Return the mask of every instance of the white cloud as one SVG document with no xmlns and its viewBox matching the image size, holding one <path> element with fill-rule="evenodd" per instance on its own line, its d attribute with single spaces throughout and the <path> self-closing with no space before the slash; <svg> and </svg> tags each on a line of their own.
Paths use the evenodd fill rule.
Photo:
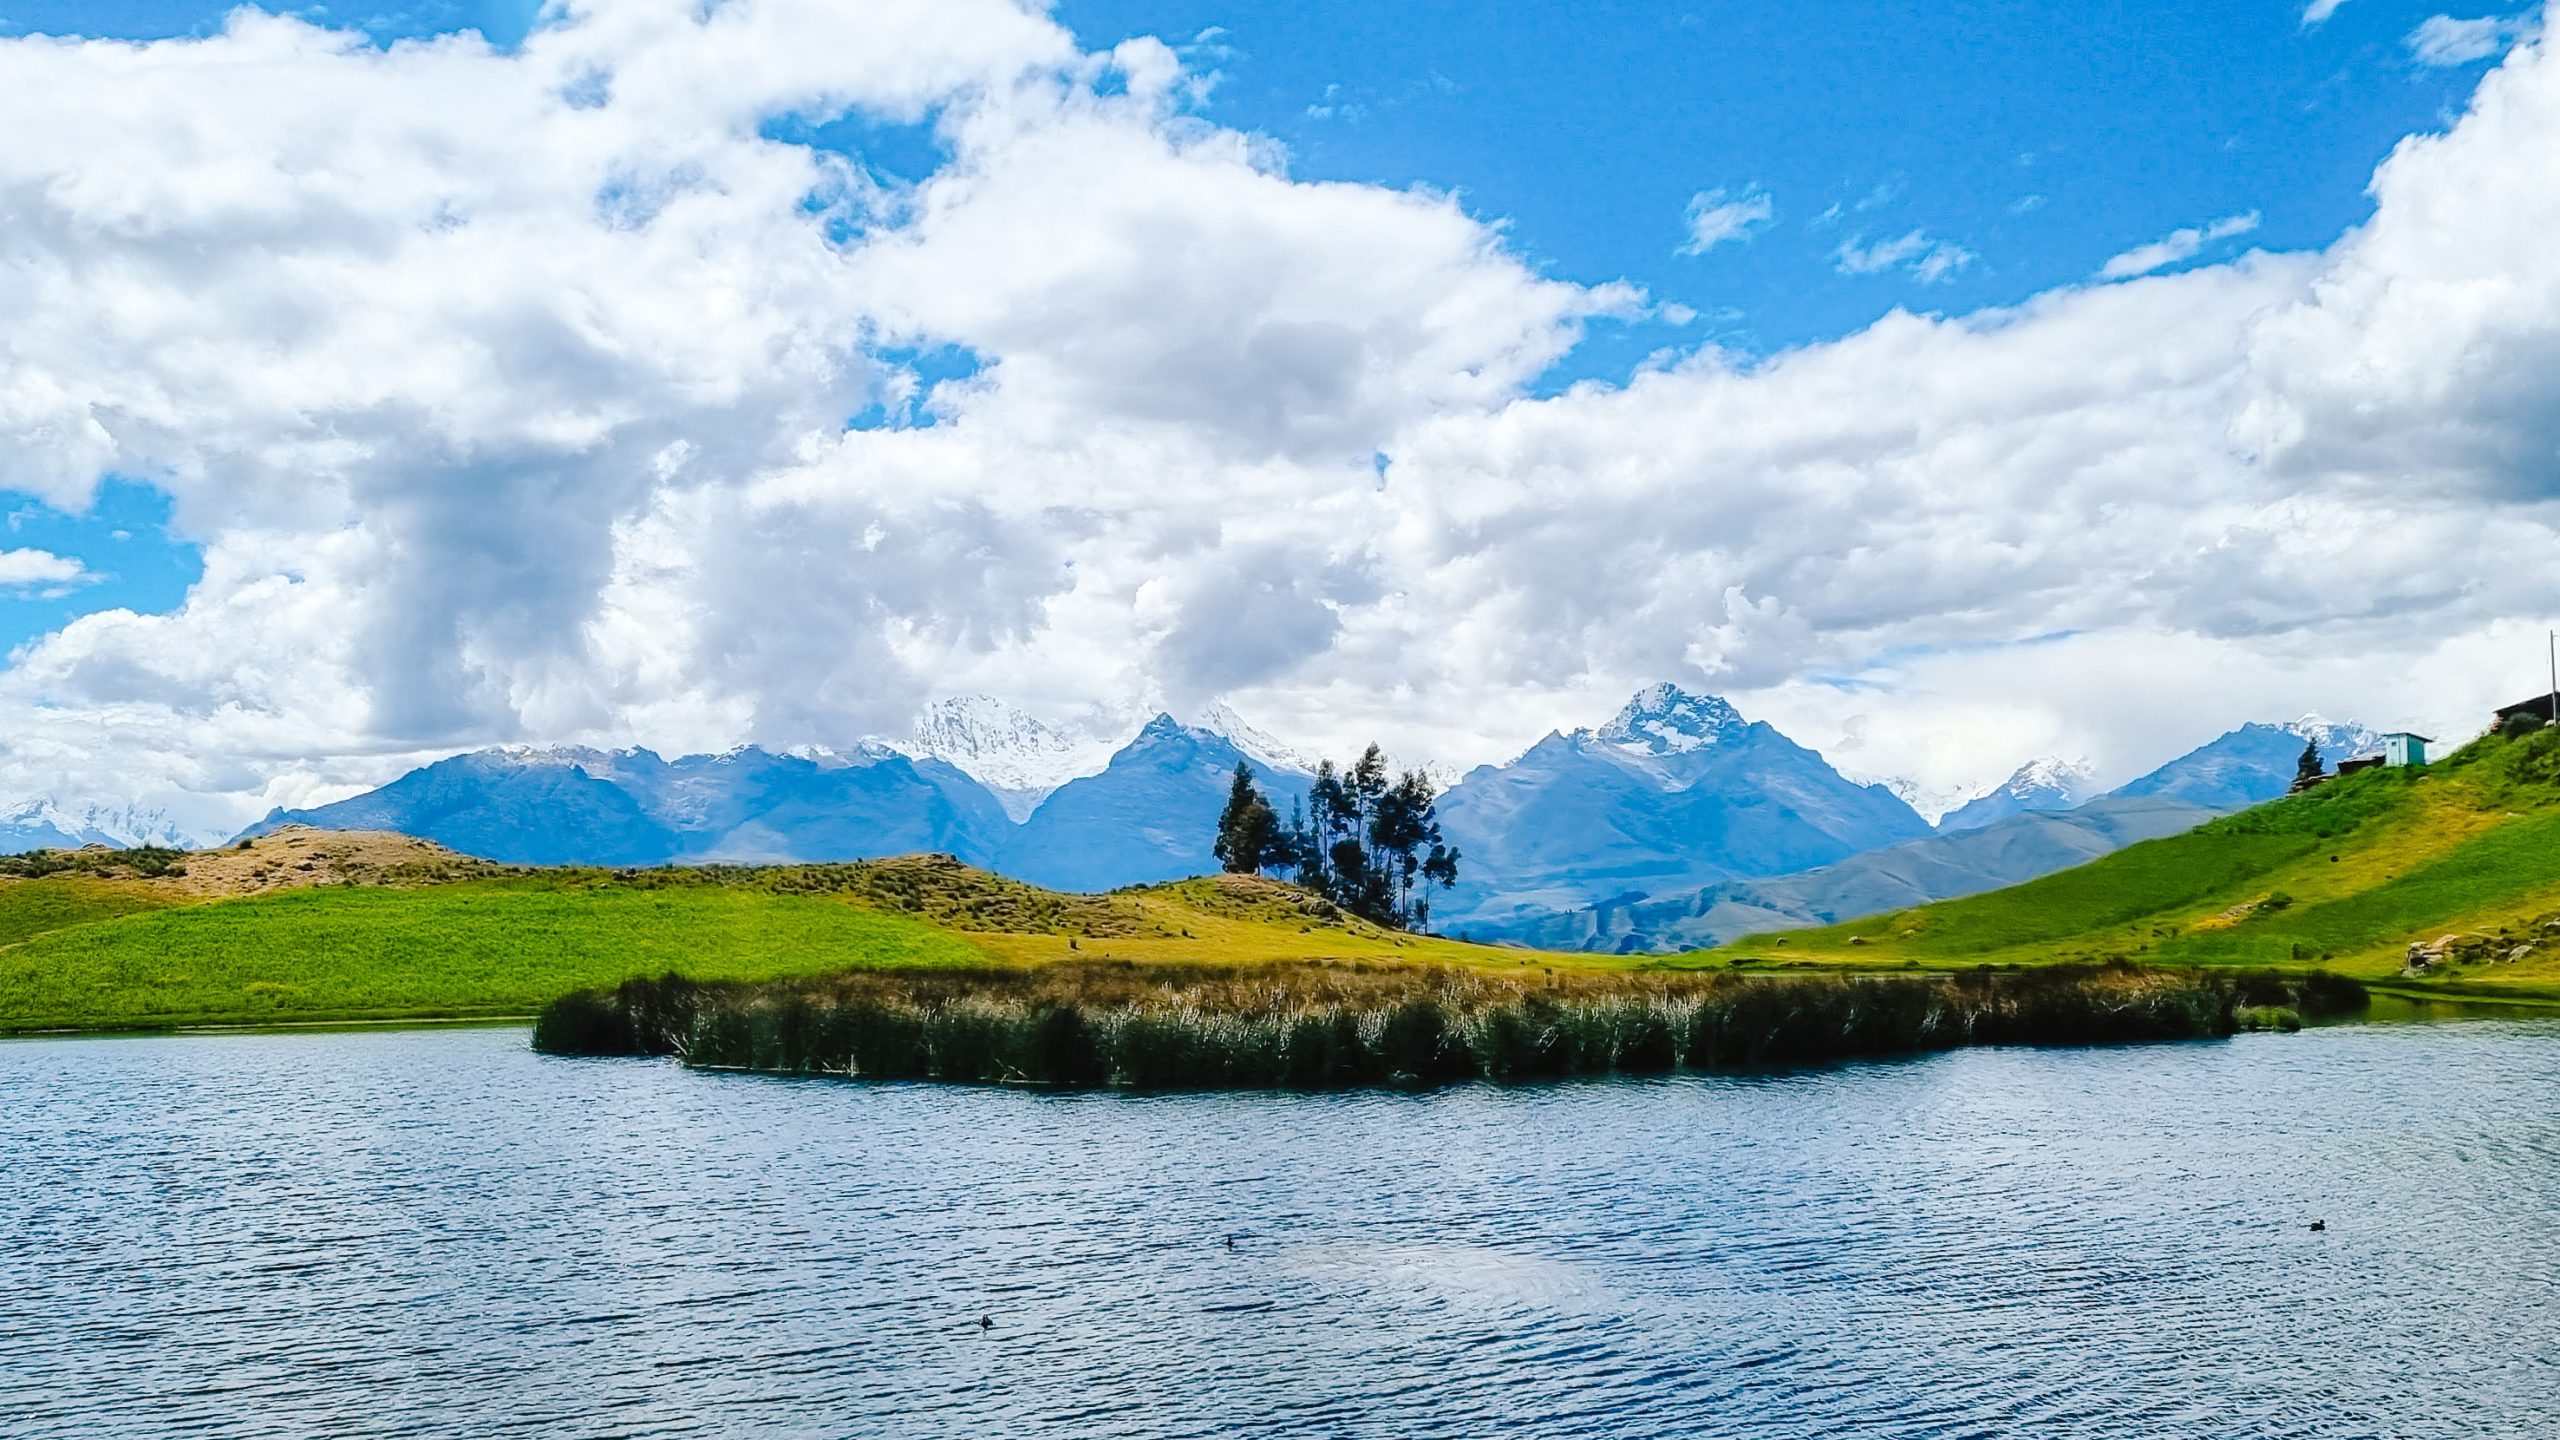
<svg viewBox="0 0 2560 1440">
<path fill-rule="evenodd" d="M 2533 32 L 2531 19 L 2519 16 L 2460 19 L 2440 14 L 2427 18 L 2411 31 L 2405 42 L 2416 64 L 2433 67 L 2458 67 L 2493 57 L 2513 42 Z"/>
<path fill-rule="evenodd" d="M 2101 278 L 2120 279 L 2149 274 L 2193 258 L 2210 244 L 2256 231 L 2262 219 L 2255 211 L 2216 220 L 2205 226 L 2180 229 L 2157 241 L 2139 246 L 2110 258 L 2100 269 Z"/>
<path fill-rule="evenodd" d="M 1853 240 L 1842 244 L 1834 254 L 1835 267 L 1847 274 L 1872 274 L 1898 268 L 1907 269 L 1924 283 L 1937 283 L 1980 258 L 1973 252 L 1915 229 L 1900 236 L 1869 243 Z"/>
<path fill-rule="evenodd" d="M 1701 192 L 1693 197 L 1686 210 L 1687 241 L 1680 247 L 1679 254 L 1700 255 L 1722 243 L 1747 241 L 1774 221 L 1773 200 L 1756 185 L 1737 192 L 1719 188 Z"/>
<path fill-rule="evenodd" d="M 0 550 L 0 588 L 19 589 L 42 588 L 56 593 L 96 580 L 79 560 L 32 548 Z"/>
<path fill-rule="evenodd" d="M 2300 23 L 2302 28 L 2309 29 L 2323 25 L 2347 0 L 2309 0 L 2301 14 Z"/>
<path fill-rule="evenodd" d="M 1150 40 L 1085 55 L 1045 15 L 999 2 L 662 1 L 558 11 L 512 55 L 463 39 L 384 48 L 247 11 L 214 36 L 141 45 L 0 40 L 0 131 L 60 138 L 0 151 L 0 469 L 68 506 L 111 472 L 163 486 L 207 573 L 171 614 L 101 611 L 27 645 L 0 678 L 0 790 L 145 800 L 209 831 L 465 746 L 510 738 L 660 745 L 833 742 L 900 725 L 930 695 L 987 692 L 1064 718 L 1223 692 L 1275 733 L 1335 753 L 1375 734 L 1417 757 L 1467 763 L 1605 713 L 1643 680 L 1715 684 L 1814 743 L 1857 746 L 1857 768 L 1979 789 L 2031 754 L 2085 751 L 2119 776 L 2240 719 L 2318 710 L 2459 733 L 2525 669 L 2560 546 L 2560 186 L 2560 74 L 2536 44 L 2517 48 L 2448 133 L 2405 141 L 2375 177 L 2373 219 L 2328 248 L 2062 289 L 2012 309 L 1941 319 L 1894 313 L 1861 333 L 1750 363 L 1710 349 L 1530 398 L 1591 317 L 1638 311 L 1639 293 L 1552 280 L 1446 194 L 1292 180 L 1270 144 L 1201 121 L 1182 62 Z M 950 163 L 912 186 L 763 133 L 780 115 L 932 123 Z M 1841 247 L 1843 268 L 1942 279 L 1974 257 L 1920 231 Z M 908 356 L 957 346 L 980 362 L 968 378 L 928 384 Z M 908 424 L 845 428 L 883 397 Z"/>
</svg>

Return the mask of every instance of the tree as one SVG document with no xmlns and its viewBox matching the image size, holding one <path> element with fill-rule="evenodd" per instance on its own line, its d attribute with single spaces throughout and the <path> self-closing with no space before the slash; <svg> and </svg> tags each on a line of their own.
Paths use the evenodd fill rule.
<svg viewBox="0 0 2560 1440">
<path fill-rule="evenodd" d="M 1285 862 L 1286 850 L 1277 814 L 1258 790 L 1248 765 L 1240 759 L 1235 770 L 1229 798 L 1220 820 L 1212 851 L 1227 873 L 1253 874 Z"/>
<path fill-rule="evenodd" d="M 2305 789 L 2319 782 L 2324 772 L 2323 758 L 2316 740 L 2307 738 L 2304 750 L 2297 763 L 2297 773 L 2293 786 L 2295 790 Z"/>
<path fill-rule="evenodd" d="M 1330 760 L 1319 764 L 1303 810 L 1295 810 L 1283 846 L 1300 883 L 1355 914 L 1392 928 L 1428 928 L 1430 888 L 1454 886 L 1458 876 L 1460 852 L 1446 844 L 1436 817 L 1436 790 L 1420 771 L 1392 776 L 1382 750 L 1373 744 L 1348 768 L 1337 769 Z"/>
</svg>

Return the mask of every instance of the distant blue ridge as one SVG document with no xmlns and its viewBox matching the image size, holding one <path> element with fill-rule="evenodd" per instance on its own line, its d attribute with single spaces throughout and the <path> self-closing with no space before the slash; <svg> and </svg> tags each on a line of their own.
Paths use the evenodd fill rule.
<svg viewBox="0 0 2560 1440">
<path fill-rule="evenodd" d="M 1854 782 L 1765 722 L 1748 721 L 1723 700 L 1660 684 L 1639 693 L 1604 727 L 1549 735 L 1512 762 L 1474 769 L 1441 798 L 1443 829 L 1464 855 L 1461 886 L 1435 904 L 1435 929 L 1490 940 L 1625 951 L 1685 948 L 1753 930 L 1820 923 L 2016 882 L 2285 793 L 2310 726 L 2245 725 L 2077 809 L 2032 796 L 2017 809 L 1939 832 L 1887 788 Z M 495 861 L 529 864 L 816 863 L 935 851 L 1051 889 L 1092 892 L 1214 871 L 1211 841 L 1236 765 L 1243 762 L 1285 815 L 1310 776 L 1242 748 L 1225 734 L 1158 714 L 1094 774 L 1066 781 L 1015 824 L 988 786 L 951 764 L 875 745 L 840 755 L 779 754 L 758 748 L 669 760 L 647 750 L 500 748 L 451 757 L 335 805 L 274 812 L 244 835 L 291 825 L 404 832 Z M 2357 727 L 2318 727 L 2332 765 L 2373 741 Z"/>
</svg>

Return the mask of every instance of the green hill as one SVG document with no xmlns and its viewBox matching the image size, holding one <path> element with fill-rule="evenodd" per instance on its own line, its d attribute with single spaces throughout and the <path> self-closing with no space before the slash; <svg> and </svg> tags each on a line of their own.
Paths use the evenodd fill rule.
<svg viewBox="0 0 2560 1440">
<path fill-rule="evenodd" d="M 1823 928 L 1751 937 L 1670 961 L 1679 967 L 1838 966 L 1866 969 L 1932 969 L 2128 959 L 2146 964 L 2322 968 L 2409 992 L 2560 1001 L 2560 731 L 2519 738 L 2486 737 L 2424 770 L 2370 770 L 2025 884 Z M 2425 964 L 2411 972 L 2411 946 L 2425 947 Z"/>
<path fill-rule="evenodd" d="M 2560 1003 L 2560 733 L 2480 741 L 2422 772 L 2372 770 L 2010 889 L 1661 959 L 1499 949 L 1378 930 L 1290 887 L 1251 877 L 1210 877 L 1095 896 L 1048 892 L 930 855 L 843 865 L 602 871 L 483 866 L 403 837 L 298 829 L 194 855 L 25 857 L 0 876 L 0 1031 L 528 1015 L 562 995 L 672 973 L 700 982 L 791 981 L 863 969 L 1017 969 L 1061 962 L 1203 967 L 1284 964 L 1431 965 L 1516 975 L 1639 970 L 1846 970 L 1903 973 L 2128 960 L 2151 966 L 2333 971 L 2409 993 Z"/>
<path fill-rule="evenodd" d="M 415 843 L 303 829 L 223 851 L 197 853 L 149 878 L 94 856 L 82 873 L 0 881 L 0 1031 L 166 1028 L 171 1026 L 530 1016 L 563 994 L 671 974 L 702 982 L 788 980 L 853 970 L 1036 966 L 1060 960 L 1209 965 L 1291 961 L 1425 961 L 1497 969 L 1522 967 L 1552 958 L 1385 932 L 1276 882 L 1227 875 L 1090 897 L 1041 890 L 932 855 L 839 865 L 603 871 L 473 867 L 410 855 Z"/>
<path fill-rule="evenodd" d="M 819 973 L 858 964 L 984 964 L 985 955 L 960 937 L 922 923 L 843 903 L 702 887 L 666 890 L 594 887 L 512 878 L 407 890 L 332 886 L 170 908 L 71 926 L 0 952 L 0 1030 L 158 1027 L 196 1023 L 261 1023 L 527 1015 L 566 991 L 671 971 L 702 979 L 753 980 Z"/>
</svg>

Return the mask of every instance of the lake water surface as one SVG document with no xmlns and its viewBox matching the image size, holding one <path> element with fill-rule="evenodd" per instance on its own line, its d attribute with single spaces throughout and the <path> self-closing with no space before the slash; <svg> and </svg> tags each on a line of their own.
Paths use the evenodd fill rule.
<svg viewBox="0 0 2560 1440">
<path fill-rule="evenodd" d="M 2351 1027 L 2174 1047 L 1976 1052 L 1738 1077 L 1352 1095 L 1056 1095 L 690 1074 L 668 1063 L 537 1058 L 519 1029 L 0 1042 L 0 1431 L 10 1436 L 989 1436 L 2448 1437 L 2560 1435 L 2560 1022 Z"/>
</svg>

